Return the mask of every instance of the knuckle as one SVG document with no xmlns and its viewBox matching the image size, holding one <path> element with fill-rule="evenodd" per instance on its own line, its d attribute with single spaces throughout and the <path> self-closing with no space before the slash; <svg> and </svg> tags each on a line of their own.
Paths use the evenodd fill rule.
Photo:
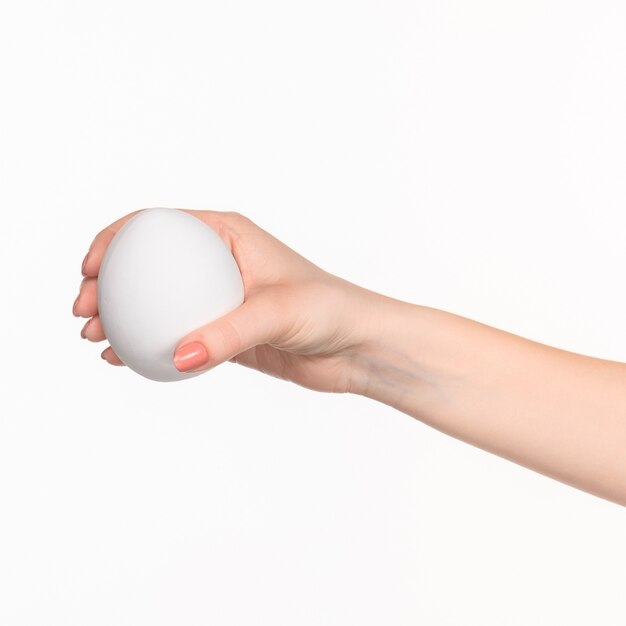
<svg viewBox="0 0 626 626">
<path fill-rule="evenodd" d="M 250 219 L 242 213 L 238 211 L 228 211 L 227 214 L 231 220 L 235 223 L 244 224 L 250 222 Z"/>
<path fill-rule="evenodd" d="M 241 334 L 235 324 L 227 318 L 217 327 L 221 336 L 224 348 L 229 354 L 238 353 L 243 349 L 243 340 Z"/>
</svg>

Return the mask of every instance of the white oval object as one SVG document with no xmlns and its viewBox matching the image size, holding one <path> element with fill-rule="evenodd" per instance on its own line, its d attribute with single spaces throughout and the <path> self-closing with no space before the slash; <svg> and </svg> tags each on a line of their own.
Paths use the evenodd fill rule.
<svg viewBox="0 0 626 626">
<path fill-rule="evenodd" d="M 244 286 L 238 266 L 229 248 L 212 228 L 194 216 L 179 209 L 153 208 L 143 210 L 123 225 L 106 249 L 97 280 L 98 311 L 105 335 L 113 349 L 127 366 L 146 378 L 162 382 L 179 380 L 196 376 L 203 372 L 185 373 L 177 371 L 173 363 L 174 350 L 184 336 L 237 308 L 244 300 Z"/>
</svg>

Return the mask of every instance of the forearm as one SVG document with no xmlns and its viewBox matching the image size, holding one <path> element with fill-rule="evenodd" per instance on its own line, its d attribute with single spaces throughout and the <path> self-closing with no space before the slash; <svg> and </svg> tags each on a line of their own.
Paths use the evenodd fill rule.
<svg viewBox="0 0 626 626">
<path fill-rule="evenodd" d="M 539 343 L 442 310 L 407 303 L 377 294 L 364 314 L 363 343 L 356 352 L 354 372 L 355 392 L 392 406 L 443 432 L 568 484 L 626 506 L 626 364 L 576 354 Z"/>
</svg>

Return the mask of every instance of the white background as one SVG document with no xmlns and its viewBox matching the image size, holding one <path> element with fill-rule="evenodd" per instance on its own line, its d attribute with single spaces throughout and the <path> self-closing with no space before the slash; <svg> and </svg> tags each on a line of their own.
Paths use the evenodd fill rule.
<svg viewBox="0 0 626 626">
<path fill-rule="evenodd" d="M 159 385 L 99 359 L 106 343 L 90 344 L 78 335 L 83 322 L 71 316 L 83 256 L 95 232 L 133 209 L 157 206 L 238 210 L 327 270 L 387 295 L 451 311 L 563 349 L 619 361 L 626 361 L 625 233 L 626 189 L 626 10 L 622 1 L 486 1 L 151 2 L 4 2 L 0 11 L 0 281 L 2 301 L 0 335 L 0 624 L 16 625 L 436 625 L 625 624 L 626 509 L 552 480 L 446 436 L 382 404 L 354 396 L 320 394 L 230 363 L 189 381 Z"/>
</svg>

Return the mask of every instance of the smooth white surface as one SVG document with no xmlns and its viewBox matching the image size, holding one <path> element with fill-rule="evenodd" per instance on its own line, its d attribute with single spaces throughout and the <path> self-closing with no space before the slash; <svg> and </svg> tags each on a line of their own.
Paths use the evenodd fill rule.
<svg viewBox="0 0 626 626">
<path fill-rule="evenodd" d="M 78 337 L 82 322 L 71 315 L 84 253 L 96 232 L 129 211 L 148 206 L 239 210 L 327 270 L 387 294 L 456 312 L 551 345 L 615 360 L 626 361 L 625 231 L 626 181 L 626 8 L 623 2 L 530 1 L 234 2 L 5 2 L 0 21 L 0 57 L 3 97 L 0 101 L 0 284 L 2 288 L 0 390 L 0 623 L 13 626 L 326 625 L 624 626 L 626 510 L 447 437 L 385 406 L 356 397 L 318 394 L 230 363 L 182 384 L 158 385 L 99 359 L 106 344 L 91 345 Z"/>
<path fill-rule="evenodd" d="M 182 373 L 173 365 L 173 355 L 177 345 L 183 337 L 235 309 L 244 302 L 244 287 L 241 275 L 231 251 L 216 232 L 198 218 L 180 210 L 160 207 L 143 210 L 124 224 L 107 248 L 99 271 L 97 284 L 98 312 L 107 341 L 127 366 L 144 377 L 161 382 L 176 381 L 197 376 L 206 372 Z"/>
</svg>

